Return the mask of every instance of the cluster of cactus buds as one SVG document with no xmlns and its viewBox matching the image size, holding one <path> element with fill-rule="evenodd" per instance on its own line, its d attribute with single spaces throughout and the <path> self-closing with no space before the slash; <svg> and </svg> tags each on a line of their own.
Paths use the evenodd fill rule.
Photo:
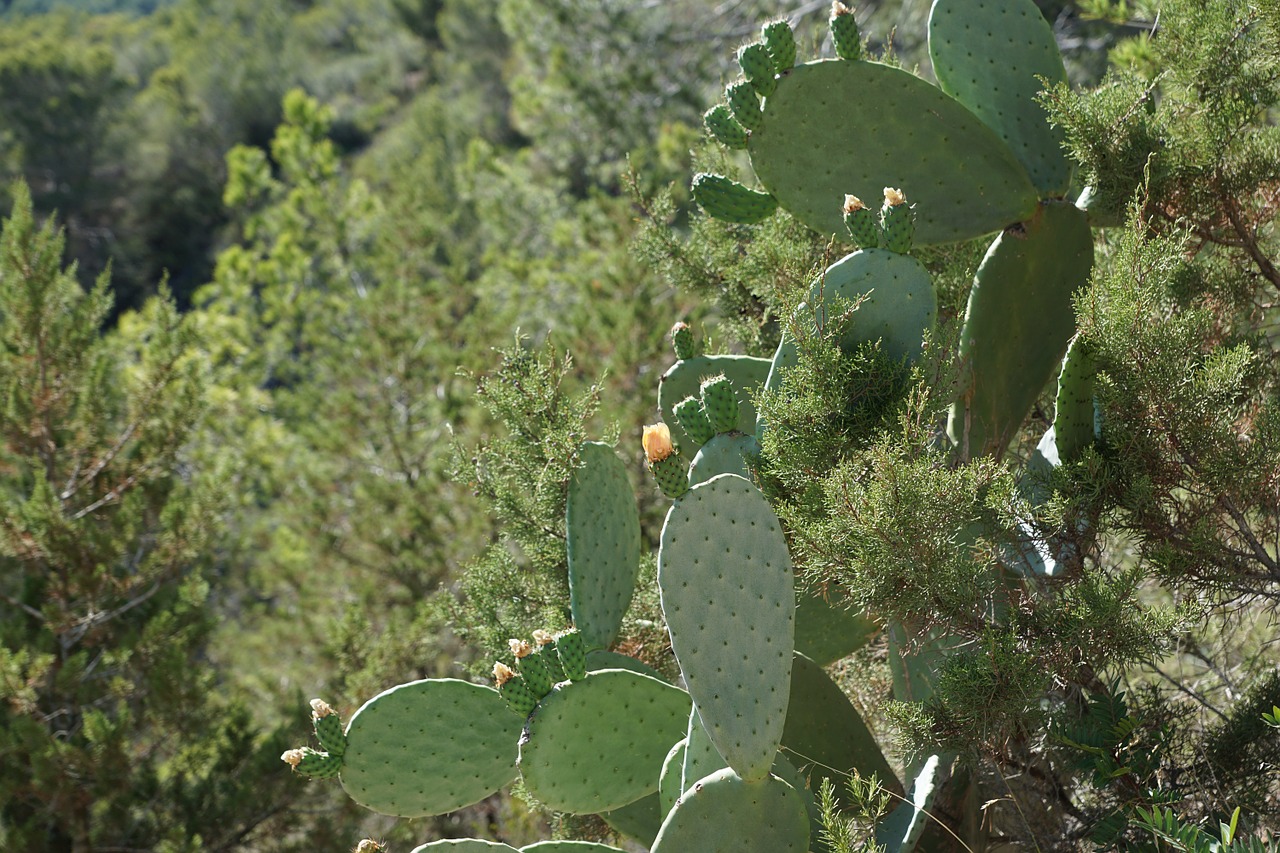
<svg viewBox="0 0 1280 853">
<path fill-rule="evenodd" d="M 581 635 L 574 629 L 554 634 L 540 629 L 533 633 L 534 644 L 515 638 L 509 640 L 509 649 L 516 660 L 518 671 L 501 662 L 495 662 L 493 676 L 498 691 L 512 709 L 524 716 L 528 715 L 556 684 L 566 681 L 580 681 L 586 676 L 585 649 Z"/>
<path fill-rule="evenodd" d="M 297 772 L 310 777 L 324 779 L 337 777 L 341 771 L 346 750 L 346 737 L 339 716 L 326 702 L 318 698 L 311 701 L 313 728 L 322 752 L 308 747 L 289 750 L 281 755 L 281 760 L 288 764 Z"/>
</svg>

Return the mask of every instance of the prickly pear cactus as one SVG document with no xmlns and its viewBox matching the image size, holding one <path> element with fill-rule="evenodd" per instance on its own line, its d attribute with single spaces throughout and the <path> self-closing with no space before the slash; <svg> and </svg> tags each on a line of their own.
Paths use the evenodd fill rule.
<svg viewBox="0 0 1280 853">
<path fill-rule="evenodd" d="M 668 426 L 673 443 L 682 449 L 690 447 L 691 454 L 698 445 L 686 432 L 674 415 L 675 406 L 690 397 L 701 398 L 700 387 L 704 379 L 723 374 L 733 385 L 740 405 L 738 419 L 734 428 L 740 432 L 754 432 L 756 412 L 750 398 L 764 382 L 770 368 L 771 360 L 739 355 L 704 355 L 678 361 L 663 374 L 659 382 L 658 403 L 663 419 Z"/>
<path fill-rule="evenodd" d="M 657 571 L 662 605 L 671 635 L 673 649 L 701 719 L 720 754 L 745 780 L 756 781 L 767 775 L 780 741 L 785 721 L 792 662 L 795 609 L 794 577 L 787 545 L 776 516 L 763 496 L 748 480 L 727 473 L 695 487 L 670 509 L 662 532 Z"/>
<path fill-rule="evenodd" d="M 728 767 L 697 781 L 675 804 L 666 819 L 652 849 L 652 853 L 741 853 L 745 851 L 769 851 L 773 853 L 807 853 L 810 839 L 809 821 L 803 798 L 795 789 L 776 776 L 766 775 L 754 781 L 744 780 Z"/>
<path fill-rule="evenodd" d="M 626 670 L 607 670 L 593 673 L 583 681 L 557 687 L 535 708 L 520 739 L 519 768 L 525 786 L 539 801 L 553 809 L 575 813 L 594 813 L 623 807 L 657 790 L 661 766 L 671 744 L 684 735 L 690 710 L 690 695 L 664 682 Z"/>
</svg>

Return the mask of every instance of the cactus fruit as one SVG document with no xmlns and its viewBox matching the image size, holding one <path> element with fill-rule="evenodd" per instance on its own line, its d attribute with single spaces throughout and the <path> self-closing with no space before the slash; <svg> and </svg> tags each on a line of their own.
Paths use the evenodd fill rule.
<svg viewBox="0 0 1280 853">
<path fill-rule="evenodd" d="M 669 428 L 663 423 L 644 427 L 642 442 L 649 468 L 664 495 L 673 499 L 679 498 L 688 491 L 687 466 L 672 445 Z"/>
<path fill-rule="evenodd" d="M 873 249 L 880 247 L 882 234 L 881 224 L 874 211 L 869 208 L 856 196 L 846 194 L 843 208 L 845 225 L 856 244 L 862 249 Z"/>
<path fill-rule="evenodd" d="M 1001 136 L 1025 168 L 1043 197 L 1060 197 L 1070 187 L 1072 168 L 1064 150 L 1064 131 L 1050 124 L 1045 109 L 1037 100 L 1040 90 L 1068 80 L 1051 26 L 1032 0 L 972 0 L 963 4 L 938 0 L 932 6 L 928 27 L 928 47 L 939 88 L 959 101 Z"/>
<path fill-rule="evenodd" d="M 703 379 L 700 389 L 702 406 L 713 429 L 718 433 L 727 433 L 736 429 L 740 414 L 738 397 L 730 380 L 724 374 Z"/>
<path fill-rule="evenodd" d="M 677 360 L 693 358 L 695 354 L 695 341 L 691 328 L 685 322 L 676 322 L 672 327 L 669 334 Z"/>
<path fill-rule="evenodd" d="M 533 646 L 525 641 L 512 638 L 509 642 L 510 651 L 516 659 L 518 671 L 535 695 L 540 698 L 546 695 L 552 688 L 555 682 L 553 675 L 548 667 L 546 659 L 541 654 L 535 654 Z"/>
<path fill-rule="evenodd" d="M 727 106 L 721 104 L 713 107 L 704 114 L 704 125 L 715 140 L 728 148 L 735 150 L 741 150 L 747 148 L 748 136 L 746 131 L 734 116 Z"/>
<path fill-rule="evenodd" d="M 319 699 L 312 699 L 311 704 L 314 730 L 318 741 L 324 751 L 334 757 L 341 758 L 345 752 L 346 746 L 346 737 L 337 713 L 326 703 Z"/>
<path fill-rule="evenodd" d="M 777 210 L 777 200 L 770 194 L 754 190 L 722 176 L 703 173 L 695 176 L 692 186 L 693 198 L 708 215 L 726 222 L 741 224 L 757 224 L 770 216 Z"/>
<path fill-rule="evenodd" d="M 521 675 L 506 665 L 500 662 L 496 662 L 493 671 L 493 676 L 498 692 L 511 709 L 522 716 L 528 716 L 536 706 L 540 698 L 529 686 Z"/>
<path fill-rule="evenodd" d="M 796 58 L 796 45 L 793 31 L 787 21 L 779 20 L 766 23 L 762 28 L 762 41 L 769 53 L 776 73 L 783 73 L 794 65 Z"/>
<path fill-rule="evenodd" d="M 553 639 L 554 647 L 563 671 L 567 679 L 571 681 L 579 681 L 586 677 L 586 651 L 584 642 L 581 634 L 575 630 L 568 630 L 555 635 Z"/>
<path fill-rule="evenodd" d="M 884 187 L 884 201 L 881 211 L 881 224 L 886 248 L 898 254 L 904 254 L 910 251 L 914 232 L 915 216 L 911 206 L 906 203 L 906 199 L 901 190 Z"/>
<path fill-rule="evenodd" d="M 832 5 L 829 25 L 834 49 L 840 60 L 855 61 L 862 59 L 862 39 L 852 9 L 837 0 Z"/>
<path fill-rule="evenodd" d="M 535 645 L 534 655 L 542 659 L 553 683 L 558 683 L 569 680 L 556 649 L 554 635 L 544 630 L 536 630 L 532 632 Z"/>
<path fill-rule="evenodd" d="M 567 553 L 569 573 L 570 605 L 573 622 L 587 648 L 607 648 L 616 640 L 625 614 L 630 604 L 640 568 L 641 550 L 640 520 L 626 466 L 609 445 L 587 441 L 581 447 L 578 466 L 570 479 L 566 515 Z"/>
<path fill-rule="evenodd" d="M 689 695 L 670 684 L 626 670 L 606 670 L 593 673 L 582 681 L 558 687 L 545 698 L 527 724 L 520 740 L 519 768 L 525 785 L 538 800 L 552 809 L 577 813 L 593 813 L 623 807 L 657 790 L 660 766 L 672 743 L 684 735 L 690 708 Z"/>
<path fill-rule="evenodd" d="M 298 749 L 289 750 L 281 755 L 281 760 L 290 765 L 294 771 L 309 777 L 319 779 L 328 779 L 337 777 L 342 769 L 343 761 L 341 757 L 314 750 L 308 747 Z"/>
<path fill-rule="evenodd" d="M 753 131 L 759 129 L 763 122 L 759 96 L 751 82 L 743 81 L 729 86 L 726 90 L 726 97 L 730 111 L 739 124 L 748 131 Z"/>
<path fill-rule="evenodd" d="M 776 89 L 775 68 L 772 58 L 766 46 L 760 43 L 742 46 L 738 53 L 738 60 L 746 78 L 761 97 L 768 97 Z"/>
<path fill-rule="evenodd" d="M 716 434 L 716 430 L 711 423 L 700 399 L 696 397 L 689 397 L 675 406 L 674 413 L 679 425 L 696 445 L 702 446 L 712 439 Z"/>
</svg>

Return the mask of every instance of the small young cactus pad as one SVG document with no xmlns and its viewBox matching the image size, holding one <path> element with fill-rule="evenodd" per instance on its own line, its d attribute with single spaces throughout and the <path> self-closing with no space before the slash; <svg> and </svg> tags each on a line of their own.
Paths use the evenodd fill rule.
<svg viewBox="0 0 1280 853">
<path fill-rule="evenodd" d="M 772 215 L 777 210 L 777 201 L 771 194 L 751 189 L 742 184 L 722 176 L 708 173 L 701 173 L 695 176 L 692 186 L 692 197 L 710 217 L 737 224 L 757 224 Z"/>
<path fill-rule="evenodd" d="M 724 374 L 705 378 L 699 387 L 702 406 L 712 427 L 719 433 L 727 433 L 736 429 L 740 414 L 740 404 L 737 391 L 730 380 Z"/>
<path fill-rule="evenodd" d="M 794 65 L 796 57 L 796 45 L 793 31 L 788 23 L 782 19 L 764 24 L 762 28 L 762 40 L 771 57 L 776 72 L 781 73 L 789 69 Z"/>
<path fill-rule="evenodd" d="M 1084 452 L 1096 440 L 1094 392 L 1096 381 L 1096 362 L 1091 346 L 1077 334 L 1070 344 L 1058 378 L 1054 423 L 1055 443 L 1059 461 L 1065 463 L 1077 461 Z"/>
<path fill-rule="evenodd" d="M 606 648 L 614 642 L 631 599 L 638 575 L 641 553 L 641 537 L 639 517 L 632 488 L 622 461 L 608 445 L 588 441 L 582 446 L 578 466 L 570 480 L 566 514 L 567 546 L 571 611 L 574 623 L 588 648 Z"/>
<path fill-rule="evenodd" d="M 721 104 L 713 107 L 704 114 L 704 124 L 709 132 L 716 141 L 730 149 L 741 150 L 747 147 L 748 134 L 734 116 L 727 106 Z"/>
<path fill-rule="evenodd" d="M 347 730 L 347 747 L 341 779 L 345 791 L 358 803 L 374 811 L 394 816 L 413 817 L 442 814 L 468 806 L 499 790 L 516 778 L 517 744 L 524 718 L 510 709 L 494 689 L 459 680 L 433 679 L 402 684 L 372 698 L 353 715 Z"/>
<path fill-rule="evenodd" d="M 689 397 L 677 404 L 674 411 L 677 422 L 693 442 L 698 446 L 704 445 L 716 435 L 716 431 L 708 418 L 700 398 L 694 397 Z"/>
<path fill-rule="evenodd" d="M 556 810 L 577 813 L 592 813 L 620 808 L 656 791 L 662 763 L 671 743 L 683 736 L 691 705 L 688 694 L 664 682 L 626 670 L 606 670 L 590 674 L 585 680 L 555 688 L 530 718 L 520 741 L 519 771 L 527 788 L 541 803 Z"/>
<path fill-rule="evenodd" d="M 861 34 L 855 20 L 853 10 L 838 0 L 832 6 L 829 24 L 834 49 L 840 60 L 855 61 L 862 58 Z"/>
<path fill-rule="evenodd" d="M 696 487 L 671 507 L 663 528 L 658 561 L 658 578 L 662 604 L 676 656 L 703 723 L 725 761 L 747 780 L 758 780 L 767 774 L 781 737 L 786 714 L 792 660 L 795 608 L 794 578 L 789 552 L 779 523 L 766 499 L 748 480 L 726 473 Z"/>
</svg>

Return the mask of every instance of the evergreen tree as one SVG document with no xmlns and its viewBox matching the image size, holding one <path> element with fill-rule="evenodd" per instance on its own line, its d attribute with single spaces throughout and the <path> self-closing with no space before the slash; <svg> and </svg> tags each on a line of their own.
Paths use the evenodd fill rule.
<svg viewBox="0 0 1280 853">
<path fill-rule="evenodd" d="M 105 275 L 88 294 L 80 289 L 73 269 L 62 269 L 63 236 L 50 225 L 36 226 L 29 192 L 20 185 L 0 243 L 0 530 L 0 842 L 7 850 L 228 849 L 247 844 L 289 798 L 283 789 L 260 790 L 258 781 L 275 745 L 258 735 L 246 707 L 219 699 L 217 681 L 202 654 L 214 621 L 204 557 L 220 530 L 226 482 L 220 471 L 193 469 L 187 449 L 206 411 L 207 370 L 192 331 L 167 299 L 155 299 L 109 336 L 98 331 L 111 306 Z"/>
</svg>

